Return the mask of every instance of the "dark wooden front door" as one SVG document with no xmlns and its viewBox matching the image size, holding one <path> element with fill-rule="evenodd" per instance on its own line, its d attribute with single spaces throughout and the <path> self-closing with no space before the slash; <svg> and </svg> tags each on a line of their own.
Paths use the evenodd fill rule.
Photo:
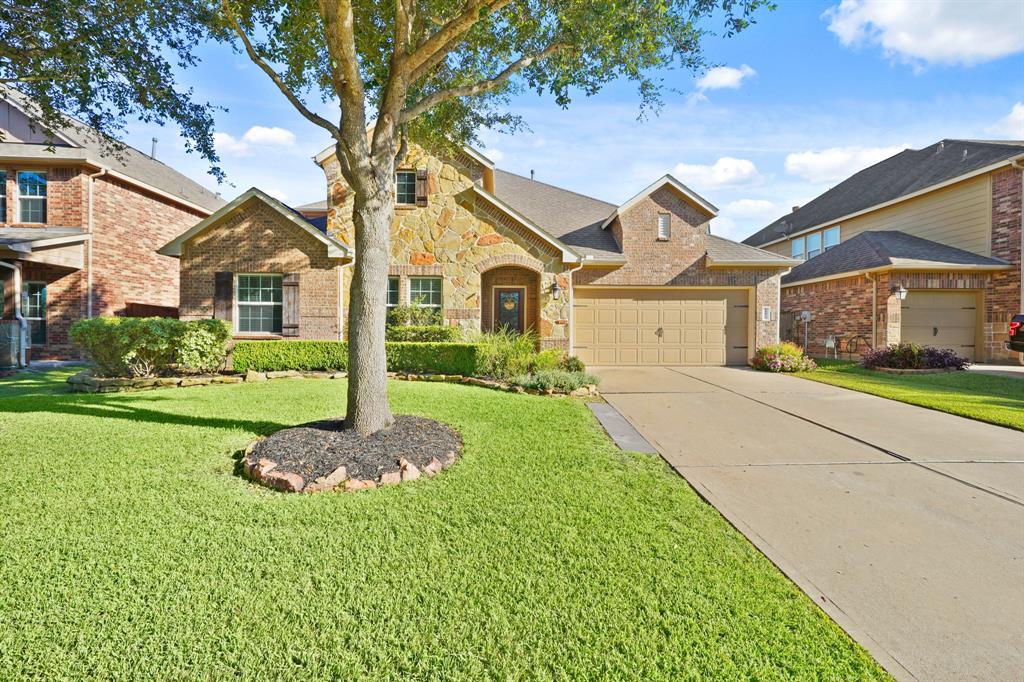
<svg viewBox="0 0 1024 682">
<path fill-rule="evenodd" d="M 498 330 L 503 328 L 518 333 L 524 333 L 524 307 L 525 299 L 523 288 L 494 288 L 494 328 Z"/>
</svg>

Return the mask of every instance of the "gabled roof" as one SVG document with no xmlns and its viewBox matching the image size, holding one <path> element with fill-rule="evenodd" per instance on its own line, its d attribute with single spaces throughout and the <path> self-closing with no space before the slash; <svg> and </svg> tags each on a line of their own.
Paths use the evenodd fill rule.
<svg viewBox="0 0 1024 682">
<path fill-rule="evenodd" d="M 667 185 L 681 194 L 713 217 L 717 215 L 719 209 L 678 180 L 670 174 L 666 174 L 613 211 L 604 221 L 600 227 L 607 228 L 616 217 L 627 211 L 643 199 L 649 196 L 659 189 Z"/>
<path fill-rule="evenodd" d="M 709 267 L 791 267 L 800 264 L 799 260 L 786 257 L 758 248 L 739 243 L 716 235 L 708 234 L 706 250 Z"/>
<path fill-rule="evenodd" d="M 1002 270 L 1011 267 L 1009 263 L 999 259 L 983 256 L 899 231 L 866 231 L 800 264 L 781 280 L 784 285 L 796 284 L 810 280 L 819 280 L 866 271 L 894 269 L 947 271 L 954 270 L 974 270 L 985 271 Z"/>
<path fill-rule="evenodd" d="M 804 231 L 827 226 L 898 200 L 902 200 L 993 170 L 1014 160 L 1024 158 L 1024 141 L 987 141 L 947 139 L 919 150 L 905 150 L 855 174 L 791 213 L 778 219 L 743 241 L 748 245 L 761 246 L 785 239 Z"/>
<path fill-rule="evenodd" d="M 226 203 L 222 198 L 169 166 L 126 144 L 122 150 L 109 150 L 97 137 L 98 133 L 77 120 L 69 117 L 71 124 L 52 133 L 72 148 L 50 147 L 46 144 L 18 143 L 7 142 L 0 144 L 0 157 L 34 157 L 46 159 L 81 161 L 110 170 L 112 175 L 120 175 L 178 200 L 195 206 L 207 212 L 214 212 Z M 33 119 L 31 101 L 15 89 L 0 87 L 0 96 L 28 117 Z"/>
<path fill-rule="evenodd" d="M 580 255 L 503 200 L 474 184 L 471 188 L 475 193 L 511 218 L 525 227 L 544 241 L 560 251 L 564 262 L 574 263 L 580 261 Z"/>
<path fill-rule="evenodd" d="M 196 225 L 159 249 L 158 253 L 167 256 L 181 257 L 184 243 L 216 224 L 249 201 L 259 201 L 269 206 L 298 227 L 314 237 L 326 246 L 328 257 L 341 258 L 350 258 L 351 254 L 347 246 L 326 234 L 295 210 L 254 187 L 248 190 Z"/>
<path fill-rule="evenodd" d="M 322 200 L 294 207 L 296 211 L 302 212 L 306 211 L 315 212 L 325 212 L 328 210 L 327 199 Z"/>
</svg>

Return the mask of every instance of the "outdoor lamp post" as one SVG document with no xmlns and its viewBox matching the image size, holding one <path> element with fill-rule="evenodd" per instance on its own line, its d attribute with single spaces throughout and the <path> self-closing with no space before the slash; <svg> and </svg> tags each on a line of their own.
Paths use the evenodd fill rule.
<svg viewBox="0 0 1024 682">
<path fill-rule="evenodd" d="M 902 301 L 906 298 L 908 291 L 902 284 L 898 284 L 891 287 L 890 292 L 893 295 L 899 300 Z"/>
<path fill-rule="evenodd" d="M 551 289 L 551 293 L 554 300 L 559 300 L 561 295 L 562 289 L 556 280 L 552 285 Z"/>
</svg>

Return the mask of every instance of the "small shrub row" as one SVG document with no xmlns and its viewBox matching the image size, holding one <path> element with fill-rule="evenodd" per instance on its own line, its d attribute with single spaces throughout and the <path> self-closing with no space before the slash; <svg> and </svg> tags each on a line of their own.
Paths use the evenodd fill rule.
<svg viewBox="0 0 1024 682">
<path fill-rule="evenodd" d="M 575 390 L 586 386 L 599 384 L 599 379 L 595 376 L 584 372 L 574 371 L 567 371 L 563 369 L 546 369 L 536 371 L 530 374 L 514 377 L 509 383 L 528 389 L 543 391 L 552 390 L 561 393 L 570 393 Z"/>
<path fill-rule="evenodd" d="M 556 349 L 548 349 L 537 353 L 537 337 L 531 333 L 519 334 L 503 330 L 476 335 L 472 340 L 478 345 L 476 375 L 486 376 L 505 381 L 542 371 L 555 370 L 562 370 L 570 372 L 585 372 L 584 363 L 577 357 L 570 357 L 563 351 Z"/>
<path fill-rule="evenodd" d="M 810 358 L 805 356 L 801 348 L 790 342 L 783 342 L 762 347 L 757 350 L 751 363 L 755 369 L 773 372 L 789 372 L 812 371 L 816 369 L 818 365 Z"/>
<path fill-rule="evenodd" d="M 941 369 L 964 370 L 971 364 L 969 360 L 959 355 L 954 350 L 922 346 L 914 343 L 901 343 L 869 350 L 862 354 L 861 363 L 865 368 L 920 369 Z"/>
<path fill-rule="evenodd" d="M 404 304 L 395 306 L 389 309 L 387 316 L 387 324 L 394 327 L 409 326 L 441 326 L 443 319 L 441 308 L 420 306 L 421 299 L 417 299 L 414 305 L 408 305 Z"/>
<path fill-rule="evenodd" d="M 412 342 L 455 342 L 460 340 L 461 332 L 460 327 L 440 325 L 427 325 L 423 326 L 388 326 L 386 332 L 386 341 Z"/>
<path fill-rule="evenodd" d="M 146 377 L 165 372 L 175 363 L 186 369 L 199 372 L 208 372 L 218 370 L 224 362 L 230 331 L 221 320 L 202 320 L 186 322 L 175 319 L 154 317 L 147 318 L 100 317 L 76 321 L 69 330 L 70 340 L 82 350 L 93 363 L 97 374 L 109 377 Z"/>
<path fill-rule="evenodd" d="M 303 371 L 328 370 L 347 370 L 348 352 L 347 343 L 338 341 L 239 341 L 232 351 L 233 368 L 238 372 L 255 371 L 261 372 L 290 370 Z M 472 375 L 477 362 L 477 347 L 473 344 L 459 343 L 385 342 L 388 371 L 403 372 Z"/>
</svg>

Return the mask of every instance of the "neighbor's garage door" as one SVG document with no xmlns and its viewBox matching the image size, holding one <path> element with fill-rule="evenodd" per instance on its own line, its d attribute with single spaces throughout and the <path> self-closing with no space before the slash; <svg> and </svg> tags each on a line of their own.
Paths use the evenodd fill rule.
<svg viewBox="0 0 1024 682">
<path fill-rule="evenodd" d="M 747 361 L 748 295 L 747 290 L 699 290 L 665 289 L 633 290 L 621 289 L 577 289 L 574 294 L 575 351 L 585 363 L 597 365 L 710 365 L 743 364 Z"/>
<path fill-rule="evenodd" d="M 977 292 L 925 291 L 913 290 L 908 292 L 901 308 L 901 341 L 951 349 L 971 360 L 975 359 L 975 339 L 977 315 Z"/>
</svg>

